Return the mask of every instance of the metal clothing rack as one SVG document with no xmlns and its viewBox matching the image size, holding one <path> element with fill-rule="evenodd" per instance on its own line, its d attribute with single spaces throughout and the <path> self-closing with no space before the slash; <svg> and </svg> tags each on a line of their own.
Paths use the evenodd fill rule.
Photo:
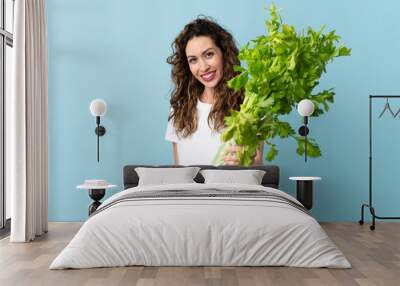
<svg viewBox="0 0 400 286">
<path fill-rule="evenodd" d="M 369 208 L 372 218 L 372 225 L 370 225 L 370 229 L 373 230 L 375 229 L 375 219 L 389 220 L 394 219 L 400 219 L 400 217 L 388 217 L 380 216 L 376 215 L 375 210 L 373 206 L 372 193 L 372 130 L 373 132 L 372 125 L 372 103 L 373 99 L 381 99 L 400 98 L 400 95 L 370 95 L 369 98 L 369 204 L 362 204 L 361 209 L 361 218 L 359 222 L 360 225 L 364 224 L 364 209 L 365 207 Z"/>
</svg>

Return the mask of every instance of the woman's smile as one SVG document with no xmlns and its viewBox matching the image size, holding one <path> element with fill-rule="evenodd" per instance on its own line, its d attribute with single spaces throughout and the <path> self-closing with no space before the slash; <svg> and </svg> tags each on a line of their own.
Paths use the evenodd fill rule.
<svg viewBox="0 0 400 286">
<path fill-rule="evenodd" d="M 212 71 L 208 72 L 204 74 L 201 75 L 201 78 L 205 81 L 210 82 L 215 79 L 216 72 L 215 71 Z"/>
</svg>

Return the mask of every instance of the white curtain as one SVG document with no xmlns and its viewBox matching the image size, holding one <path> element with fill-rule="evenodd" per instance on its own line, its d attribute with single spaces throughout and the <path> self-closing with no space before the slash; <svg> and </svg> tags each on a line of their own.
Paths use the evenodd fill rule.
<svg viewBox="0 0 400 286">
<path fill-rule="evenodd" d="M 8 177 L 11 194 L 11 231 L 10 242 L 28 242 L 48 231 L 47 211 L 48 171 L 47 106 L 48 89 L 47 84 L 47 39 L 45 5 L 45 0 L 16 0 L 15 4 L 14 33 L 14 45 L 13 49 L 14 55 L 13 88 L 10 100 L 10 109 L 6 111 L 7 130 L 6 136 L 10 136 L 8 141 L 6 163 L 9 168 Z"/>
</svg>

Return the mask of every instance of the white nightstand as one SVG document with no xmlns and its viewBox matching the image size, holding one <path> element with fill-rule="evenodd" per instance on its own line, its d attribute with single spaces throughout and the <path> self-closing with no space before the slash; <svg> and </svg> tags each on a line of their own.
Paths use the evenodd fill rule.
<svg viewBox="0 0 400 286">
<path fill-rule="evenodd" d="M 313 206 L 313 181 L 320 180 L 321 180 L 321 177 L 309 177 L 305 176 L 303 177 L 289 177 L 289 181 L 290 180 L 296 181 L 296 196 L 297 200 L 303 204 L 306 209 L 311 210 Z"/>
</svg>

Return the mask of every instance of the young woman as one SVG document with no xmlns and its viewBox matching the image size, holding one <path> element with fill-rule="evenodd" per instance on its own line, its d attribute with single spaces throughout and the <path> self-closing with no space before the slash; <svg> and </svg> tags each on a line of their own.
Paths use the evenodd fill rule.
<svg viewBox="0 0 400 286">
<path fill-rule="evenodd" d="M 227 85 L 227 81 L 236 75 L 233 69 L 234 65 L 239 65 L 238 51 L 232 35 L 214 21 L 208 18 L 199 18 L 186 25 L 174 41 L 172 45 L 173 53 L 166 61 L 172 65 L 172 79 L 174 86 L 170 101 L 171 107 L 165 139 L 172 142 L 175 164 L 179 165 L 203 164 L 207 165 L 211 164 L 222 142 L 220 136 L 224 127 L 224 116 L 229 115 L 232 109 L 238 110 L 243 100 L 243 93 L 231 90 Z M 238 146 L 232 146 L 224 160 L 227 165 L 238 165 L 236 153 Z M 253 160 L 254 164 L 262 164 L 262 145 Z"/>
</svg>

